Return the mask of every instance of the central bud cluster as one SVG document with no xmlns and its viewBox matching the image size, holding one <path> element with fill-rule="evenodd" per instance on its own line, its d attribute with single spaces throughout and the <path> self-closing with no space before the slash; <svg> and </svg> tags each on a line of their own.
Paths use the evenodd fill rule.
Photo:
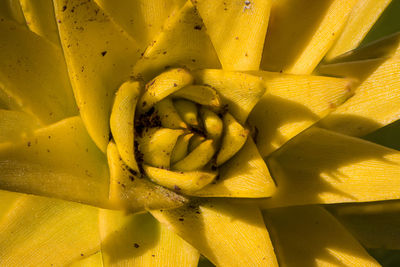
<svg viewBox="0 0 400 267">
<path fill-rule="evenodd" d="M 111 119 L 111 129 L 118 145 L 117 139 L 114 132 L 121 132 L 121 127 L 129 129 L 125 126 L 120 125 L 123 121 L 118 113 L 130 109 L 129 114 L 134 115 L 133 128 L 133 155 L 128 155 L 131 149 L 124 147 L 119 147 L 121 157 L 130 168 L 158 184 L 170 189 L 187 194 L 198 191 L 218 178 L 218 169 L 241 149 L 246 142 L 249 131 L 239 123 L 229 111 L 217 91 L 209 85 L 196 83 L 196 79 L 188 70 L 178 68 L 166 71 L 153 79 L 143 89 L 138 82 L 128 82 L 122 85 L 117 94 Z M 113 114 L 118 118 L 118 122 L 113 123 Z M 128 119 L 127 123 L 133 124 L 124 112 Z"/>
</svg>

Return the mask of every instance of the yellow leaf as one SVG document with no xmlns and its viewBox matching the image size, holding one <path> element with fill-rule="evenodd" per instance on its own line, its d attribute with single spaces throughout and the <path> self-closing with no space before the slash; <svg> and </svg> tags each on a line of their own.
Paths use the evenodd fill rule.
<svg viewBox="0 0 400 267">
<path fill-rule="evenodd" d="M 179 136 L 171 155 L 171 163 L 174 163 L 182 159 L 186 156 L 188 152 L 188 148 L 189 142 L 193 135 L 193 133 L 189 133 L 191 134 L 187 134 Z"/>
<path fill-rule="evenodd" d="M 103 265 L 102 253 L 100 252 L 98 252 L 82 259 L 80 259 L 68 266 L 70 267 L 102 267 Z"/>
<path fill-rule="evenodd" d="M 332 205 L 329 209 L 335 216 L 360 242 L 364 246 L 368 248 L 400 250 L 400 201 L 395 201 L 393 202 L 383 202 L 359 204 L 355 205 L 350 204 L 345 206 L 341 205 Z"/>
<path fill-rule="evenodd" d="M 170 208 L 174 208 L 182 205 L 186 200 L 185 198 L 177 194 L 151 182 L 137 172 L 127 169 L 127 167 L 120 158 L 116 145 L 112 142 L 110 142 L 107 149 L 107 155 L 110 172 L 110 183 L 109 198 L 113 208 L 118 209 L 128 210 L 131 212 L 141 212 L 147 209 Z"/>
<path fill-rule="evenodd" d="M 4 89 L 4 86 L 1 81 L 0 84 L 0 109 L 11 110 L 17 111 L 22 109 L 21 108 L 20 103 L 18 103 L 18 100 L 12 96 Z"/>
<path fill-rule="evenodd" d="M 174 16 L 184 4 L 186 0 L 137 0 L 133 1 L 127 0 L 118 1 L 112 0 L 94 0 L 104 11 L 108 13 L 115 22 L 129 34 L 134 38 L 141 48 L 146 48 L 150 43 L 161 31 L 168 18 Z"/>
<path fill-rule="evenodd" d="M 0 78 L 3 84 L 2 89 L 7 95 L 15 99 L 17 103 L 21 106 L 23 110 L 35 116 L 44 124 L 50 124 L 70 116 L 77 115 L 77 110 L 63 56 L 62 51 L 51 43 L 21 26 L 11 21 L 0 20 Z"/>
<path fill-rule="evenodd" d="M 98 228 L 98 209 L 93 207 L 71 202 L 41 197 L 0 191 L 0 194 L 13 194 L 15 201 L 3 218 L 0 222 L 0 264 L 3 266 L 65 266 L 77 259 L 81 258 L 85 255 L 89 255 L 100 249 L 100 242 Z"/>
<path fill-rule="evenodd" d="M 249 131 L 237 122 L 235 118 L 230 114 L 226 113 L 223 118 L 224 129 L 223 133 L 221 147 L 217 154 L 216 163 L 218 167 L 227 161 L 237 153 L 243 146 L 246 142 L 248 135 Z"/>
<path fill-rule="evenodd" d="M 200 17 L 190 1 L 187 1 L 175 16 L 171 16 L 164 26 L 164 30 L 156 38 L 146 50 L 142 57 L 137 63 L 134 68 L 134 75 L 140 77 L 147 81 L 159 74 L 167 68 L 172 67 L 185 67 L 190 69 L 205 68 L 219 68 L 220 64 L 218 58 Z M 201 30 L 197 29 L 201 25 Z"/>
<path fill-rule="evenodd" d="M 154 219 L 150 214 L 127 214 L 121 211 L 101 210 L 99 219 L 100 223 L 100 231 L 102 243 L 102 253 L 105 266 L 147 267 L 150 266 L 186 266 L 196 267 L 199 259 L 199 254 L 196 249 L 191 246 L 174 233 L 168 230 Z"/>
<path fill-rule="evenodd" d="M 203 121 L 203 125 L 206 132 L 207 137 L 212 139 L 218 142 L 222 134 L 224 125 L 223 124 L 222 119 L 215 113 L 207 108 L 201 107 L 200 112 Z"/>
<path fill-rule="evenodd" d="M 207 139 L 203 136 L 198 134 L 194 134 L 191 138 L 189 142 L 188 152 L 190 153 L 192 151 L 199 145 Z"/>
<path fill-rule="evenodd" d="M 158 102 L 155 106 L 155 110 L 161 121 L 161 125 L 166 128 L 177 129 L 186 129 L 187 125 L 183 122 L 174 105 L 171 98 L 166 98 Z"/>
<path fill-rule="evenodd" d="M 35 129 L 39 128 L 39 124 L 35 118 L 25 113 L 18 111 L 0 109 L 0 142 L 10 141 L 12 140 L 17 141 L 27 136 L 32 135 Z"/>
<path fill-rule="evenodd" d="M 109 120 L 114 94 L 121 84 L 129 79 L 133 65 L 140 55 L 137 45 L 129 36 L 116 25 L 109 18 L 93 1 L 81 0 L 54 0 L 55 11 L 60 37 L 77 103 L 83 120 L 91 137 L 101 150 L 105 153 L 109 138 Z"/>
<path fill-rule="evenodd" d="M 346 23 L 342 32 L 337 40 L 326 55 L 326 60 L 330 61 L 330 60 L 355 48 L 358 46 L 369 31 L 392 0 L 359 0 L 355 5 Z"/>
<path fill-rule="evenodd" d="M 398 55 L 400 47 L 400 32 L 399 32 L 385 37 L 370 43 L 366 45 L 363 45 L 345 53 L 331 60 L 330 62 L 321 64 L 322 65 L 328 64 L 349 62 L 354 61 L 358 61 L 370 59 L 383 58 L 388 58 L 393 56 Z"/>
<path fill-rule="evenodd" d="M 269 157 L 267 163 L 279 189 L 272 198 L 260 201 L 264 207 L 328 203 L 361 202 L 396 199 L 400 197 L 400 153 L 394 150 L 360 139 L 339 134 L 314 127 L 296 137 Z"/>
<path fill-rule="evenodd" d="M 200 70 L 193 73 L 195 77 L 195 83 L 208 85 L 215 89 L 221 98 L 222 104 L 227 106 L 228 111 L 242 124 L 244 124 L 249 114 L 266 90 L 262 81 L 261 78 L 244 73 L 220 70 L 221 69 L 207 69 L 203 70 Z"/>
<path fill-rule="evenodd" d="M 260 63 L 268 24 L 271 5 L 272 0 L 231 1 L 215 0 L 197 0 L 192 2 L 198 10 L 204 22 L 206 29 L 215 48 L 221 62 L 223 69 L 232 70 L 258 70 Z"/>
<path fill-rule="evenodd" d="M 216 151 L 216 148 L 213 140 L 206 140 L 200 144 L 194 149 L 189 154 L 179 161 L 172 165 L 172 169 L 180 171 L 191 171 L 198 170 L 204 167 L 208 163 L 210 162 Z"/>
<path fill-rule="evenodd" d="M 19 203 L 24 201 L 23 194 L 20 194 L 13 192 L 8 191 L 0 190 L 0 224 L 4 221 L 2 220 L 7 220 L 10 213 L 12 213 L 13 208 L 18 207 Z"/>
<path fill-rule="evenodd" d="M 143 136 L 139 137 L 137 141 L 139 145 L 138 147 L 139 151 L 143 154 L 143 161 L 155 167 L 166 168 L 170 168 L 170 163 L 171 155 L 179 136 L 185 133 L 180 129 L 156 128 L 149 128 L 144 131 Z"/>
<path fill-rule="evenodd" d="M 366 79 L 381 65 L 389 58 L 384 58 L 380 57 L 382 58 L 377 58 L 362 60 L 353 61 L 347 62 L 331 63 L 327 64 L 319 65 L 315 72 L 319 75 L 341 77 L 354 79 L 358 79 L 357 85 L 358 84 Z"/>
<path fill-rule="evenodd" d="M 400 5 L 400 2 L 396 1 L 392 1 L 383 12 L 380 17 L 362 41 L 361 45 L 367 44 L 374 41 L 385 37 L 397 32 L 399 32 L 400 28 L 398 17 Z"/>
<path fill-rule="evenodd" d="M 118 148 L 119 153 L 126 164 L 132 169 L 138 172 L 139 170 L 135 157 L 134 138 L 134 121 L 136 105 L 140 92 L 140 84 L 137 82 L 124 82 L 118 90 L 115 97 L 110 119 L 110 126 L 113 137 Z"/>
<path fill-rule="evenodd" d="M 400 118 L 400 98 L 396 96 L 400 95 L 400 75 L 398 75 L 400 67 L 400 56 L 396 56 L 387 60 L 376 69 L 356 90 L 355 96 L 350 99 L 327 117 L 321 121 L 321 126 L 325 128 L 345 134 L 355 136 L 363 136 Z"/>
<path fill-rule="evenodd" d="M 156 77 L 146 85 L 146 89 L 138 104 L 138 107 L 141 112 L 147 111 L 157 103 L 166 97 L 184 87 L 191 84 L 193 82 L 193 78 L 189 71 L 181 68 L 176 68 L 164 72 Z"/>
<path fill-rule="evenodd" d="M 320 75 L 356 78 L 361 82 L 368 78 L 379 66 L 394 56 L 399 55 L 400 47 L 400 33 L 396 33 L 350 51 L 335 58 L 328 63 L 319 64 L 315 72 Z"/>
<path fill-rule="evenodd" d="M 183 99 L 178 99 L 173 102 L 176 109 L 178 113 L 184 122 L 190 126 L 197 127 L 199 127 L 198 112 L 198 110 L 196 104 L 190 101 Z"/>
<path fill-rule="evenodd" d="M 346 266 L 350 267 L 355 266 L 380 266 L 365 250 L 349 232 L 332 216 L 321 207 L 313 206 L 307 207 L 295 207 L 274 209 L 263 211 L 263 213 L 266 225 L 270 231 L 279 262 L 283 266 Z"/>
<path fill-rule="evenodd" d="M 249 122 L 251 126 L 255 128 L 257 134 L 255 140 L 258 148 L 262 157 L 265 157 L 283 145 L 289 140 L 327 115 L 340 105 L 352 95 L 352 81 L 347 79 L 341 79 L 328 77 L 305 75 L 296 75 L 268 72 L 250 72 L 253 74 L 262 77 L 265 87 L 269 89 L 263 96 L 254 108 L 249 117 Z"/>
<path fill-rule="evenodd" d="M 398 150 L 400 150 L 400 140 L 398 137 L 400 133 L 400 120 L 398 120 L 369 134 L 363 137 L 363 139 L 382 145 L 391 148 Z"/>
<path fill-rule="evenodd" d="M 191 101 L 195 102 L 201 105 L 211 106 L 216 108 L 220 107 L 221 102 L 218 95 L 215 90 L 208 86 L 200 85 L 189 85 L 179 90 L 172 94 L 172 97 L 177 98 L 184 98 Z"/>
<path fill-rule="evenodd" d="M 54 11 L 53 0 L 38 0 L 34 1 L 26 0 L 19 0 L 28 26 L 30 30 L 46 39 L 50 41 L 57 46 L 60 46 L 60 42 Z"/>
<path fill-rule="evenodd" d="M 12 20 L 21 25 L 27 26 L 26 25 L 26 23 L 19 0 L 8 0 L 6 1 L 0 1 L 0 17 L 5 18 L 9 20 Z"/>
<path fill-rule="evenodd" d="M 171 210 L 150 211 L 156 218 L 170 230 L 176 233 L 189 243 L 198 249 L 201 254 L 205 256 L 211 261 L 218 266 L 278 266 L 268 232 L 264 224 L 261 213 L 258 209 L 253 206 L 231 205 L 225 201 L 209 200 L 199 204 L 193 203 L 177 209 Z"/>
<path fill-rule="evenodd" d="M 279 1 L 274 1 L 271 10 L 270 20 L 264 47 L 263 57 L 260 68 L 264 70 L 297 74 L 310 74 L 328 51 L 341 32 L 357 0 L 326 0 L 320 1 L 298 0 L 283 0 Z"/>
<path fill-rule="evenodd" d="M 172 171 L 165 169 L 152 167 L 145 164 L 143 167 L 146 174 L 149 178 L 158 184 L 173 190 L 180 191 L 186 194 L 199 190 L 205 186 L 213 181 L 216 177 L 217 173 L 213 172 L 199 171 Z"/>
<path fill-rule="evenodd" d="M 108 169 L 105 157 L 92 141 L 79 117 L 72 117 L 47 127 L 38 129 L 21 141 L 5 143 L 0 145 L 0 188 L 15 191 L 55 197 L 102 206 L 107 205 L 108 201 Z"/>
<path fill-rule="evenodd" d="M 219 177 L 217 181 L 208 185 L 200 190 L 189 194 L 191 195 L 203 197 L 227 197 L 250 198 L 270 197 L 275 193 L 276 189 L 275 184 L 264 161 L 260 155 L 257 148 L 251 138 L 249 136 L 246 143 L 243 147 L 235 156 L 223 165 L 219 167 Z"/>
</svg>

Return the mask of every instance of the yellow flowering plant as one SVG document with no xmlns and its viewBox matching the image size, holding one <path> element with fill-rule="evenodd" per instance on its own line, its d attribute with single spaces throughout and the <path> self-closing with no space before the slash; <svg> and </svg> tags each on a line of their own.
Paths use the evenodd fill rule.
<svg viewBox="0 0 400 267">
<path fill-rule="evenodd" d="M 384 139 L 396 134 L 400 108 L 400 34 L 378 30 L 385 13 L 395 9 L 396 1 L 384 0 L 233 0 L 229 1 L 217 0 L 6 0 L 0 6 L 0 266 L 195 266 L 213 263 L 220 266 L 381 266 L 374 257 L 399 249 L 400 154 L 396 145 Z"/>
</svg>

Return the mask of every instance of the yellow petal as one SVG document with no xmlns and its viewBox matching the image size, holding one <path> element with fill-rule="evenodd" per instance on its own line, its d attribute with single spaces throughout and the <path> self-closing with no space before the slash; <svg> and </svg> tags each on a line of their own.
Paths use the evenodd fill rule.
<svg viewBox="0 0 400 267">
<path fill-rule="evenodd" d="M 263 95 L 265 91 L 264 85 L 261 79 L 252 75 L 236 72 L 232 72 L 214 69 L 209 69 L 205 70 L 201 70 L 194 73 L 196 84 L 206 84 L 214 88 L 221 97 L 222 104 L 227 105 L 229 111 L 242 125 L 247 120 L 247 116 L 258 101 Z"/>
<path fill-rule="evenodd" d="M 293 207 L 267 210 L 263 212 L 266 225 L 270 230 L 272 239 L 277 252 L 277 256 L 280 264 L 284 266 L 360 266 L 380 266 L 365 250 L 354 238 L 335 218 L 322 208 L 314 206 L 315 207 Z"/>
<path fill-rule="evenodd" d="M 60 42 L 54 12 L 53 0 L 38 0 L 34 1 L 26 0 L 20 0 L 21 5 L 25 19 L 30 30 L 55 44 L 55 45 L 60 46 Z"/>
<path fill-rule="evenodd" d="M 99 219 L 100 223 L 100 230 L 102 246 L 102 253 L 105 266 L 125 266 L 129 267 L 168 266 L 197 266 L 199 255 L 196 249 L 191 246 L 174 233 L 168 230 L 154 219 L 150 214 L 140 214 L 134 215 L 119 211 L 101 210 Z"/>
<path fill-rule="evenodd" d="M 184 4 L 185 0 L 137 0 L 133 1 L 127 0 L 118 1 L 110 0 L 94 0 L 104 11 L 108 13 L 115 22 L 129 34 L 134 38 L 141 48 L 145 48 L 161 31 L 168 17 L 177 15 L 176 14 Z"/>
<path fill-rule="evenodd" d="M 171 155 L 171 163 L 174 163 L 182 159 L 186 156 L 188 152 L 188 148 L 189 142 L 191 139 L 193 135 L 192 133 L 190 134 L 188 134 L 179 136 Z"/>
<path fill-rule="evenodd" d="M 264 225 L 261 213 L 258 209 L 253 206 L 231 205 L 225 201 L 209 200 L 198 205 L 194 203 L 188 205 L 174 210 L 150 211 L 156 218 L 170 230 L 176 233 L 189 243 L 198 249 L 201 254 L 205 256 L 217 266 L 278 266 L 268 232 Z"/>
<path fill-rule="evenodd" d="M 219 179 L 214 183 L 210 184 L 198 191 L 191 193 L 190 195 L 205 197 L 228 197 L 251 198 L 271 197 L 276 190 L 275 184 L 264 161 L 260 155 L 252 139 L 249 137 L 246 143 L 243 147 L 233 158 L 223 165 L 219 167 Z"/>
<path fill-rule="evenodd" d="M 34 130 L 40 126 L 35 118 L 25 113 L 19 111 L 15 111 L 7 110 L 0 109 L 0 142 L 10 141 L 12 140 L 16 141 L 22 139 L 27 136 L 32 135 Z"/>
<path fill-rule="evenodd" d="M 186 201 L 184 197 L 178 195 L 160 186 L 156 185 L 144 178 L 138 173 L 127 169 L 127 166 L 121 161 L 116 145 L 111 141 L 107 149 L 107 154 L 110 171 L 110 185 L 109 198 L 114 208 L 128 210 L 132 212 L 136 212 L 143 211 L 147 209 L 168 208 L 174 208 L 182 205 Z"/>
<path fill-rule="evenodd" d="M 397 97 L 400 92 L 400 75 L 394 75 L 400 68 L 400 55 L 387 60 L 382 64 L 357 88 L 355 96 L 341 106 L 322 121 L 321 125 L 325 128 L 349 135 L 356 136 L 362 136 L 367 134 L 400 118 L 400 111 L 398 107 L 400 106 L 400 98 Z"/>
<path fill-rule="evenodd" d="M 60 37 L 76 99 L 82 118 L 91 137 L 101 150 L 105 153 L 109 138 L 109 120 L 114 94 L 119 86 L 125 81 L 129 79 L 133 65 L 140 55 L 135 42 L 123 31 L 116 25 L 109 18 L 93 1 L 79 0 L 54 0 L 55 11 Z"/>
<path fill-rule="evenodd" d="M 65 266 L 77 259 L 81 258 L 85 255 L 89 255 L 100 249 L 100 242 L 98 228 L 98 209 L 96 208 L 72 202 L 14 193 L 6 193 L 15 195 L 15 201 L 6 215 L 0 223 L 0 264 L 3 266 Z"/>
<path fill-rule="evenodd" d="M 326 58 L 328 61 L 357 47 L 369 31 L 392 0 L 361 0 L 356 3 L 346 23 L 342 32 L 337 40 L 326 55 Z"/>
<path fill-rule="evenodd" d="M 243 146 L 246 142 L 249 131 L 239 124 L 231 114 L 227 113 L 223 116 L 224 132 L 222 138 L 222 143 L 219 151 L 217 155 L 216 162 L 217 166 L 221 165 L 227 161 L 237 153 Z"/>
<path fill-rule="evenodd" d="M 170 168 L 170 160 L 172 152 L 179 136 L 185 132 L 183 130 L 163 128 L 153 128 L 144 130 L 143 136 L 138 138 L 139 148 L 140 152 L 143 154 L 143 158 L 144 162 L 156 167 L 165 168 Z"/>
<path fill-rule="evenodd" d="M 36 130 L 32 136 L 28 136 L 22 142 L 5 143 L 0 146 L 0 173 L 2 173 L 0 181 L 0 188 L 14 191 L 30 193 L 48 196 L 54 196 L 59 198 L 103 206 L 108 203 L 108 170 L 106 160 L 103 154 L 92 141 L 79 117 L 72 117 L 47 127 Z"/>
<path fill-rule="evenodd" d="M 70 116 L 77 115 L 77 110 L 63 56 L 62 51 L 44 39 L 29 31 L 28 29 L 13 22 L 5 20 L 0 20 L 0 78 L 3 84 L 3 89 L 6 94 L 16 99 L 17 103 L 27 112 L 39 118 L 42 123 L 47 124 L 55 122 Z"/>
<path fill-rule="evenodd" d="M 200 17 L 190 1 L 186 2 L 176 15 L 171 17 L 164 26 L 164 29 L 147 49 L 142 57 L 134 67 L 134 75 L 141 77 L 146 81 L 151 79 L 167 68 L 172 67 L 186 67 L 190 69 L 203 68 L 219 68 L 220 64 L 218 58 L 211 42 L 205 31 L 205 28 Z M 198 26 L 202 27 L 198 31 Z"/>
<path fill-rule="evenodd" d="M 191 126 L 199 126 L 198 116 L 198 112 L 196 104 L 190 101 L 183 99 L 179 99 L 174 101 L 174 105 L 178 113 L 183 120 L 185 122 Z"/>
<path fill-rule="evenodd" d="M 146 174 L 149 178 L 158 184 L 171 189 L 185 193 L 196 191 L 202 188 L 214 180 L 218 173 L 207 172 L 201 171 L 187 171 L 189 172 L 172 171 L 165 169 L 152 167 L 145 164 L 143 167 Z"/>
<path fill-rule="evenodd" d="M 213 140 L 206 140 L 200 144 L 184 158 L 177 162 L 172 165 L 172 169 L 180 171 L 191 171 L 198 170 L 204 167 L 212 158 L 216 152 L 216 148 Z"/>
<path fill-rule="evenodd" d="M 267 35 L 265 42 L 263 56 L 260 69 L 264 70 L 297 74 L 310 74 L 327 52 L 341 32 L 357 0 L 335 0 L 311 2 L 308 0 L 283 0 L 281 1 L 273 1 Z"/>
<path fill-rule="evenodd" d="M 262 54 L 265 36 L 267 29 L 271 4 L 272 0 L 233 1 L 213 0 L 199 0 L 193 1 L 203 20 L 208 33 L 215 48 L 223 68 L 229 70 L 258 70 Z"/>
<path fill-rule="evenodd" d="M 183 122 L 174 105 L 171 98 L 165 98 L 159 102 L 155 105 L 155 109 L 161 121 L 161 125 L 166 128 L 176 129 L 183 128 L 187 128 L 187 125 Z"/>
<path fill-rule="evenodd" d="M 337 218 L 360 242 L 364 247 L 381 249 L 380 248 L 396 250 L 400 250 L 400 218 L 399 214 L 400 210 L 400 204 L 398 200 L 393 202 L 386 202 L 368 203 L 362 204 L 341 206 L 337 205 L 333 205 L 329 209 Z"/>
<path fill-rule="evenodd" d="M 110 120 L 110 126 L 112 134 L 121 156 L 125 163 L 132 169 L 138 172 L 139 170 L 135 157 L 134 140 L 134 121 L 136 105 L 140 92 L 140 84 L 137 82 L 125 82 L 117 91 L 112 110 Z"/>
<path fill-rule="evenodd" d="M 400 197 L 400 153 L 397 151 L 356 138 L 343 135 L 314 127 L 296 137 L 279 150 L 272 154 L 268 160 L 268 165 L 279 189 L 271 199 L 263 200 L 263 206 L 268 207 L 325 203 L 361 202 L 396 199 Z"/>
<path fill-rule="evenodd" d="M 146 85 L 146 90 L 138 103 L 138 107 L 141 112 L 147 111 L 157 103 L 166 97 L 193 82 L 193 78 L 189 71 L 181 68 L 177 68 L 166 71 L 156 77 Z"/>
<path fill-rule="evenodd" d="M 187 86 L 172 94 L 172 97 L 179 98 L 184 98 L 197 103 L 201 105 L 205 105 L 213 107 L 220 107 L 221 102 L 218 95 L 215 90 L 208 86 L 198 85 L 189 85 L 191 86 Z"/>
<path fill-rule="evenodd" d="M 345 79 L 318 76 L 304 75 L 295 75 L 267 72 L 251 72 L 255 75 L 261 76 L 268 90 L 254 108 L 249 117 L 249 123 L 255 128 L 258 133 L 255 139 L 258 148 L 262 157 L 264 157 L 280 147 L 293 137 L 327 115 L 351 96 L 352 81 Z"/>
<path fill-rule="evenodd" d="M 82 259 L 80 259 L 68 266 L 70 267 L 96 267 L 103 266 L 102 252 L 98 252 Z"/>
</svg>

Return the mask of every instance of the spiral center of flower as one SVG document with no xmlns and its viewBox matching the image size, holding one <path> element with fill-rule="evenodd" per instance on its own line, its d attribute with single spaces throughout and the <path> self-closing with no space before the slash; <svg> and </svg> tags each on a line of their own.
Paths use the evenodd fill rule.
<svg viewBox="0 0 400 267">
<path fill-rule="evenodd" d="M 186 193 L 199 190 L 216 179 L 218 175 L 218 167 L 228 161 L 240 150 L 247 140 L 248 130 L 239 123 L 229 111 L 229 107 L 224 104 L 223 100 L 215 89 L 205 84 L 197 84 L 191 73 L 183 68 L 169 70 L 156 77 L 146 85 L 140 97 L 138 92 L 136 98 L 134 120 L 134 151 L 136 163 L 139 171 L 154 182 L 169 188 Z"/>
</svg>

